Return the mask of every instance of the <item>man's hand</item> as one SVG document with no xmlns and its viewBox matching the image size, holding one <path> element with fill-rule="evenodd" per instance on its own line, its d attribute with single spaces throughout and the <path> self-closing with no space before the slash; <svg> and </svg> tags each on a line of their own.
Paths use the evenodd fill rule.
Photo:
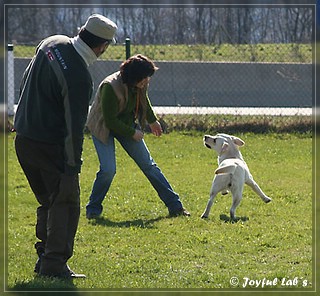
<svg viewBox="0 0 320 296">
<path fill-rule="evenodd" d="M 161 125 L 158 121 L 155 122 L 149 125 L 152 133 L 156 136 L 158 136 L 158 137 L 162 135 L 163 131 Z"/>
</svg>

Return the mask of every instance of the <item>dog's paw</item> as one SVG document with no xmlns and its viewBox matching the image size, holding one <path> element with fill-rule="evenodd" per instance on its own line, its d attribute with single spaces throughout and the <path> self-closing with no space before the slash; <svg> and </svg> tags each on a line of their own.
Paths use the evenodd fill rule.
<svg viewBox="0 0 320 296">
<path fill-rule="evenodd" d="M 203 214 L 201 216 L 202 219 L 207 219 L 209 217 L 207 215 Z"/>
<path fill-rule="evenodd" d="M 264 199 L 265 203 L 268 203 L 272 201 L 272 199 L 268 197 L 269 198 L 266 198 Z"/>
<path fill-rule="evenodd" d="M 221 192 L 222 195 L 226 195 L 230 192 L 227 190 L 225 190 Z"/>
</svg>

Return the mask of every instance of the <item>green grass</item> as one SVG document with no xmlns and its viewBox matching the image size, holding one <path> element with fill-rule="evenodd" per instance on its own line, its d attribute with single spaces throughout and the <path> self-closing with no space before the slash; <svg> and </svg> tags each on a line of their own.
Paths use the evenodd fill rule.
<svg viewBox="0 0 320 296">
<path fill-rule="evenodd" d="M 278 116 L 256 115 L 257 116 L 249 115 L 224 115 L 220 114 L 216 115 L 208 115 L 210 114 L 202 115 L 179 114 L 169 115 L 161 115 L 159 120 L 160 120 L 166 132 L 177 131 L 192 131 L 194 130 L 204 132 L 214 132 L 222 130 L 227 133 L 233 134 L 234 133 L 238 133 L 243 131 L 257 133 L 291 133 L 293 132 L 303 134 L 311 135 L 314 124 L 312 116 Z"/>
<path fill-rule="evenodd" d="M 307 63 L 312 63 L 312 48 L 311 44 L 263 44 L 241 45 L 223 44 L 219 45 L 215 44 L 210 45 L 198 44 L 190 45 L 186 44 L 180 45 L 137 45 L 131 44 L 131 55 L 141 53 L 156 61 L 193 61 L 238 62 L 284 62 Z M 125 46 L 121 44 L 111 46 L 100 58 L 110 60 L 125 60 Z M 32 57 L 35 50 L 35 46 L 30 46 L 16 45 L 14 48 L 14 55 L 17 57 Z"/>
<path fill-rule="evenodd" d="M 183 204 L 191 213 L 191 217 L 168 218 L 166 209 L 147 180 L 119 145 L 117 145 L 117 174 L 104 203 L 104 211 L 101 219 L 89 221 L 85 217 L 85 208 L 98 165 L 97 157 L 89 136 L 85 137 L 81 178 L 81 216 L 75 243 L 74 255 L 68 263 L 76 272 L 87 274 L 87 279 L 70 282 L 35 278 L 33 269 L 37 256 L 33 247 L 35 240 L 35 213 L 37 205 L 14 153 L 12 133 L 8 137 L 8 165 L 9 169 L 8 200 L 8 288 L 15 290 L 37 290 L 60 289 L 81 291 L 116 289 L 127 291 L 131 289 L 213 289 L 227 289 L 233 291 L 243 291 L 243 277 L 258 280 L 266 279 L 271 280 L 278 279 L 277 291 L 300 289 L 304 291 L 310 290 L 313 284 L 312 263 L 312 137 L 289 134 L 265 134 L 237 133 L 246 143 L 242 152 L 254 177 L 261 187 L 273 200 L 270 204 L 265 204 L 246 186 L 243 199 L 236 213 L 241 219 L 236 223 L 226 222 L 232 197 L 219 195 L 207 221 L 199 218 L 206 204 L 216 164 L 216 154 L 204 147 L 202 141 L 203 132 L 173 132 L 157 138 L 147 133 L 145 138 L 152 155 L 176 191 L 180 194 Z M 292 280 L 298 277 L 298 286 L 286 288 L 279 283 L 283 280 Z M 230 279 L 233 275 L 239 278 L 240 286 L 235 288 L 230 285 Z M 309 283 L 306 288 L 302 288 L 302 279 Z"/>
</svg>

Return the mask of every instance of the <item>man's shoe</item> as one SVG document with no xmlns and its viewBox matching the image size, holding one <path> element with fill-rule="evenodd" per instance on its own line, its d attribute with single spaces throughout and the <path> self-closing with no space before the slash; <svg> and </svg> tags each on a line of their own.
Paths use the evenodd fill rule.
<svg viewBox="0 0 320 296">
<path fill-rule="evenodd" d="M 41 245 L 41 243 L 37 242 L 35 245 L 36 250 L 37 252 L 38 258 L 35 265 L 34 271 L 35 273 L 39 273 L 40 271 L 41 259 L 44 254 L 45 250 L 44 249 Z"/>
<path fill-rule="evenodd" d="M 39 273 L 40 271 L 41 258 L 39 257 L 36 262 L 34 270 L 35 273 Z"/>
<path fill-rule="evenodd" d="M 51 277 L 61 279 L 65 279 L 82 278 L 86 278 L 86 275 L 82 274 L 78 274 L 71 270 L 68 265 L 67 265 L 64 271 L 60 273 L 56 274 L 49 274 L 39 273 L 39 276 Z"/>
<path fill-rule="evenodd" d="M 189 212 L 184 208 L 182 208 L 176 211 L 169 212 L 169 216 L 171 217 L 184 216 L 191 216 Z"/>
<path fill-rule="evenodd" d="M 69 269 L 68 271 L 62 273 L 55 276 L 57 278 L 65 279 L 82 278 L 86 278 L 86 275 L 82 274 L 78 274 Z"/>
</svg>

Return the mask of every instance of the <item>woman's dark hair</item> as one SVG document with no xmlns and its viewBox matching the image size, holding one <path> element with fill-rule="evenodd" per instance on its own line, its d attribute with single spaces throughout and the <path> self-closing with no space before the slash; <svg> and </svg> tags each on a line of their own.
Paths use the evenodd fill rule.
<svg viewBox="0 0 320 296">
<path fill-rule="evenodd" d="M 93 34 L 86 30 L 87 29 L 81 28 L 78 34 L 81 39 L 91 48 L 95 48 L 107 42 L 111 43 L 113 41 L 111 40 L 107 40 L 99 37 Z"/>
<path fill-rule="evenodd" d="M 158 68 L 155 65 L 150 59 L 140 54 L 138 54 L 131 57 L 122 63 L 120 67 L 120 71 L 123 83 L 126 84 L 131 87 L 136 85 L 139 82 L 148 77 L 151 77 Z"/>
</svg>

